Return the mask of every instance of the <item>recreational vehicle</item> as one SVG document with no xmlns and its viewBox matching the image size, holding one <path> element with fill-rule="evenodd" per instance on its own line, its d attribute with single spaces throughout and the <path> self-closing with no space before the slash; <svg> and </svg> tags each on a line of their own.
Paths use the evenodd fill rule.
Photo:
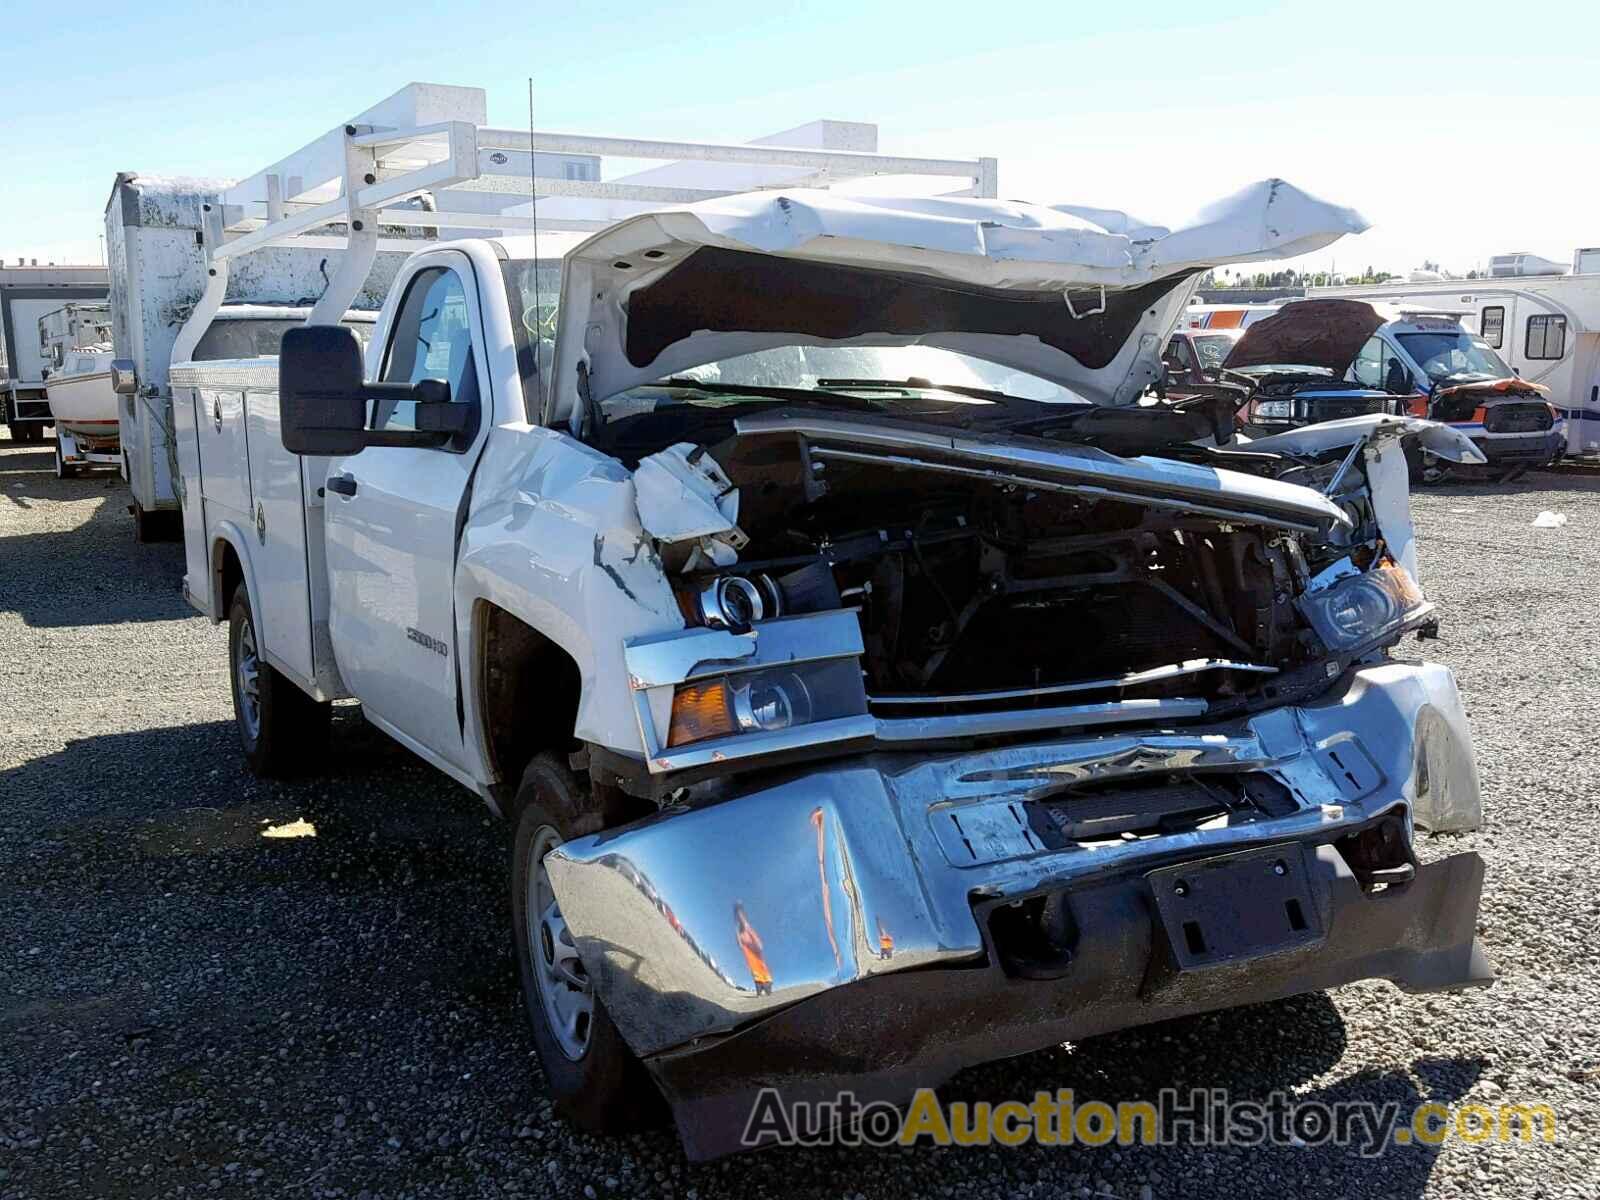
<svg viewBox="0 0 1600 1200">
<path fill-rule="evenodd" d="M 1579 250 L 1574 257 L 1574 273 L 1564 275 L 1507 275 L 1477 280 L 1309 288 L 1308 297 L 1347 298 L 1390 302 L 1405 307 L 1457 315 L 1463 327 L 1481 337 L 1486 346 L 1523 380 L 1548 388 L 1548 399 L 1565 422 L 1565 452 L 1572 456 L 1600 456 L 1600 256 L 1592 250 Z M 1526 264 L 1527 255 L 1500 256 Z M 1518 262 L 1508 263 L 1504 270 L 1518 270 Z"/>
</svg>

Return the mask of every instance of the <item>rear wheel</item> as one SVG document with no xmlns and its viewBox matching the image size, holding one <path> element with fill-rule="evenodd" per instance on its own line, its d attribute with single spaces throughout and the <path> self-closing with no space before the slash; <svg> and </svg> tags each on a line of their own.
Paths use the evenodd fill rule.
<svg viewBox="0 0 1600 1200">
<path fill-rule="evenodd" d="M 332 705 L 316 701 L 262 659 L 258 632 L 246 587 L 242 584 L 235 589 L 229 612 L 230 679 L 236 723 L 244 753 L 253 773 L 267 778 L 306 773 L 318 763 L 329 739 Z"/>
<path fill-rule="evenodd" d="M 58 431 L 54 439 L 54 465 L 56 478 L 61 479 L 76 477 L 79 473 L 78 464 L 68 463 L 61 436 Z"/>
<path fill-rule="evenodd" d="M 561 1113 L 583 1128 L 599 1133 L 627 1133 L 656 1124 L 661 1114 L 660 1099 L 646 1071 L 628 1047 L 596 993 L 568 929 L 544 863 L 549 853 L 569 838 L 595 831 L 602 824 L 587 788 L 552 755 L 540 755 L 528 767 L 517 795 L 518 815 L 511 876 L 514 951 L 526 1014 L 549 1089 Z"/>
</svg>

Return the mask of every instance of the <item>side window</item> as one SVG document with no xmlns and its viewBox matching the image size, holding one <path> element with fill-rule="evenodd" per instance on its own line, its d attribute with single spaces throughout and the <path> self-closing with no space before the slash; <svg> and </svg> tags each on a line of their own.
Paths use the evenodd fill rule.
<svg viewBox="0 0 1600 1200">
<path fill-rule="evenodd" d="M 1505 311 L 1504 306 L 1489 306 L 1482 309 L 1479 326 L 1480 335 L 1492 347 L 1498 349 L 1502 347 L 1503 342 Z"/>
<path fill-rule="evenodd" d="M 1538 315 L 1529 317 L 1527 322 L 1525 354 L 1530 359 L 1560 359 L 1564 354 L 1566 320 L 1564 316 Z"/>
<path fill-rule="evenodd" d="M 1385 343 L 1378 336 L 1373 336 L 1362 346 L 1353 364 L 1352 373 L 1356 381 L 1369 388 L 1380 389 L 1384 386 L 1385 362 Z"/>
<path fill-rule="evenodd" d="M 409 282 L 394 324 L 379 377 L 381 382 L 414 384 L 428 378 L 449 383 L 451 403 L 477 405 L 479 397 L 472 341 L 470 314 L 461 278 L 451 269 L 431 267 L 418 272 Z M 371 429 L 405 430 L 415 428 L 415 401 L 373 401 Z"/>
<path fill-rule="evenodd" d="M 1193 366 L 1193 360 L 1187 338 L 1175 337 L 1169 341 L 1166 359 L 1171 372 L 1177 374 L 1189 372 Z"/>
</svg>

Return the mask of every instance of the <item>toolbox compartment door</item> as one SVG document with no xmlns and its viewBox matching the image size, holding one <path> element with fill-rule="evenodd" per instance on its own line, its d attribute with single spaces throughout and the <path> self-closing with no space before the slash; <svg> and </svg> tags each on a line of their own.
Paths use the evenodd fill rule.
<svg viewBox="0 0 1600 1200">
<path fill-rule="evenodd" d="M 250 391 L 245 398 L 250 483 L 255 503 L 249 527 L 256 543 L 250 549 L 258 595 L 251 596 L 267 655 L 278 669 L 307 684 L 314 678 L 304 503 L 302 497 L 302 460 L 284 448 L 280 432 L 278 395 L 271 391 Z"/>
</svg>

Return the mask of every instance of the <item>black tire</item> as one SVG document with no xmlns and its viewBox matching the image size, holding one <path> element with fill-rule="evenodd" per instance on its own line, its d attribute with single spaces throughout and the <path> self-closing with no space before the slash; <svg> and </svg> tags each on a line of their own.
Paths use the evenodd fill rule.
<svg viewBox="0 0 1600 1200">
<path fill-rule="evenodd" d="M 76 477 L 80 471 L 76 465 L 67 463 L 62 441 L 59 432 L 54 439 L 54 460 L 55 478 L 60 479 L 66 479 Z"/>
<path fill-rule="evenodd" d="M 229 671 L 236 725 L 244 754 L 253 773 L 264 778 L 277 778 L 310 773 L 321 763 L 330 734 L 331 706 L 314 699 L 261 659 L 248 592 L 242 582 L 234 591 L 229 611 Z M 242 665 L 247 649 L 253 662 L 254 695 L 249 694 L 250 669 Z"/>
<path fill-rule="evenodd" d="M 588 786 L 553 755 L 539 755 L 528 765 L 519 788 L 514 808 L 516 827 L 510 876 L 513 948 L 524 1008 L 551 1096 L 559 1112 L 579 1127 L 598 1134 L 631 1133 L 660 1123 L 663 1105 L 649 1074 L 627 1045 L 598 997 L 591 996 L 592 1010 L 585 1023 L 582 1051 L 575 1057 L 564 1045 L 551 1017 L 544 989 L 557 986 L 548 974 L 555 955 L 540 913 L 530 913 L 530 878 L 537 872 L 536 849 L 548 850 L 551 836 L 556 844 L 607 827 L 607 803 L 597 804 Z"/>
</svg>

